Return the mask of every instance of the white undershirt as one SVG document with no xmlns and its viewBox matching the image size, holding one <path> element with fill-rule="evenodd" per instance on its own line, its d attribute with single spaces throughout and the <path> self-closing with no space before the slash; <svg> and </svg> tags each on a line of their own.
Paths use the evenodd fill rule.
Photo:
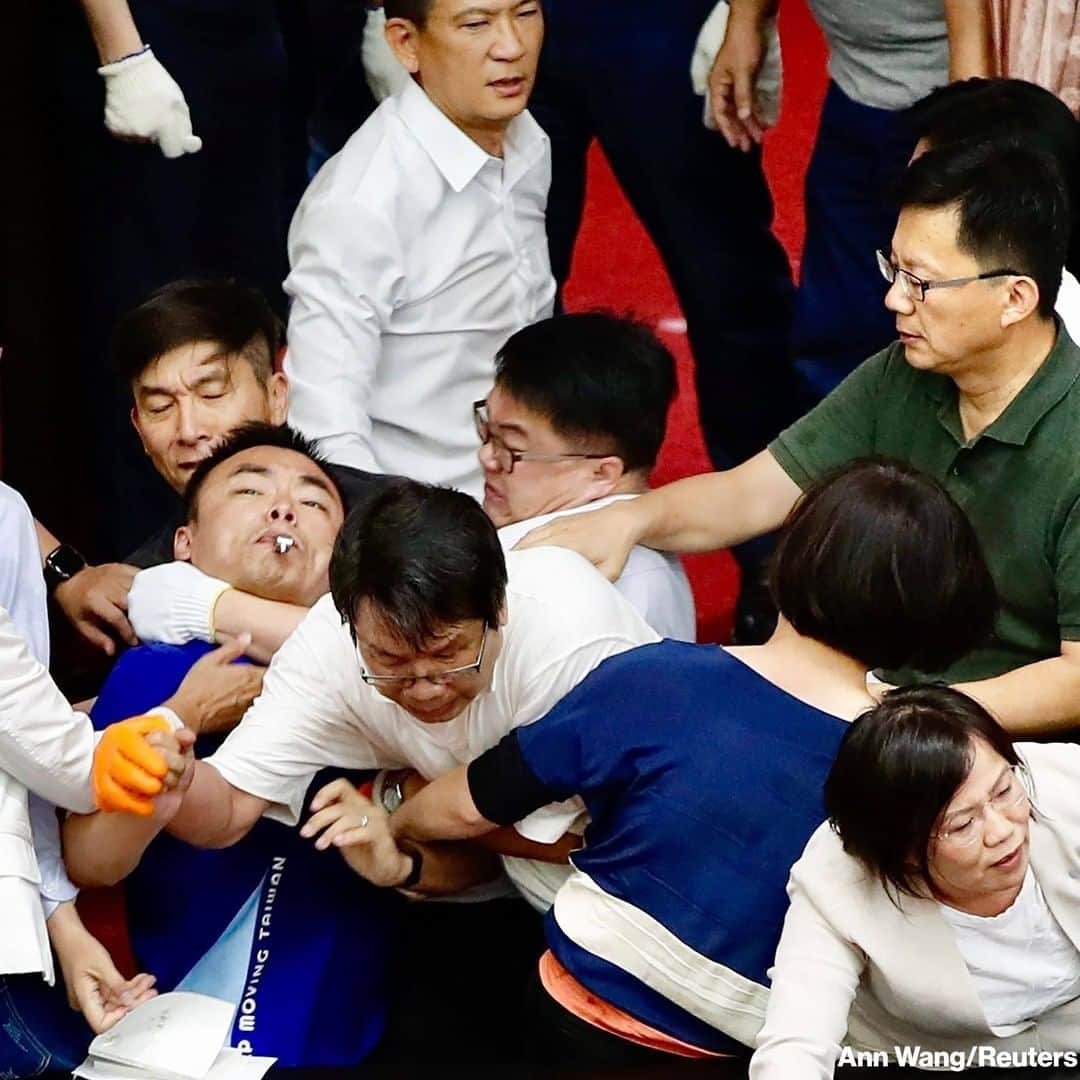
<svg viewBox="0 0 1080 1080">
<path fill-rule="evenodd" d="M 1055 919 L 1029 866 L 1020 894 L 1008 909 L 995 917 L 980 917 L 940 904 L 941 913 L 953 931 L 957 945 L 972 977 L 989 1025 L 996 1036 L 1010 1036 L 1024 1029 L 1028 1022 L 1080 996 L 1080 954 Z"/>
</svg>

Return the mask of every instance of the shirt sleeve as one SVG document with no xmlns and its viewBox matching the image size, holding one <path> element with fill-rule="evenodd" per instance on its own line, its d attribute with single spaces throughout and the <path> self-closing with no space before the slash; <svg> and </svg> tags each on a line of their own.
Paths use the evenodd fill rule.
<svg viewBox="0 0 1080 1080">
<path fill-rule="evenodd" d="M 1054 565 L 1054 581 L 1057 600 L 1057 616 L 1061 641 L 1080 641 L 1080 499 L 1069 510 L 1057 540 Z"/>
<path fill-rule="evenodd" d="M 319 439 L 323 450 L 333 462 L 372 472 L 381 471 L 371 440 L 370 400 L 381 351 L 381 340 L 400 291 L 402 278 L 398 239 L 389 220 L 356 200 L 316 202 L 299 210 L 289 234 L 290 273 L 284 287 L 292 299 L 288 328 L 288 351 L 284 365 L 290 381 L 290 422 L 307 436 Z"/>
<path fill-rule="evenodd" d="M 536 777 L 522 755 L 515 730 L 506 736 L 495 746 L 471 762 L 467 770 L 467 780 L 472 800 L 483 817 L 487 820 L 503 826 L 512 824 L 553 800 L 557 795 Z"/>
<path fill-rule="evenodd" d="M 54 804 L 79 813 L 89 813 L 95 808 L 91 788 L 91 772 L 95 742 L 90 720 L 84 714 L 74 711 L 53 682 L 46 668 L 31 655 L 28 645 L 17 632 L 6 610 L 0 608 L 0 768 L 38 795 Z"/>
<path fill-rule="evenodd" d="M 842 1041 L 847 1031 L 849 1014 L 865 963 L 862 952 L 836 932 L 794 877 L 789 885 L 790 904 L 777 950 L 764 1026 L 759 1034 L 749 1073 L 750 1080 L 832 1080 Z"/>
<path fill-rule="evenodd" d="M 63 861 L 58 821 L 55 807 L 32 794 L 29 797 L 29 812 L 33 844 L 41 878 L 39 891 L 46 920 L 50 917 L 61 903 L 75 899 L 79 891 L 68 878 Z"/>
<path fill-rule="evenodd" d="M 768 450 L 792 480 L 803 490 L 834 469 L 854 459 L 873 455 L 875 451 L 875 414 L 884 391 L 883 384 L 889 364 L 894 362 L 890 348 L 864 361 L 812 410 L 782 432 L 768 445 Z"/>
<path fill-rule="evenodd" d="M 300 820 L 308 787 L 318 770 L 330 766 L 358 769 L 378 768 L 384 763 L 358 723 L 351 723 L 353 713 L 343 693 L 355 667 L 351 646 L 328 597 L 318 603 L 278 651 L 266 673 L 261 694 L 215 754 L 205 759 L 233 786 L 274 804 L 268 816 L 292 826 Z"/>
</svg>

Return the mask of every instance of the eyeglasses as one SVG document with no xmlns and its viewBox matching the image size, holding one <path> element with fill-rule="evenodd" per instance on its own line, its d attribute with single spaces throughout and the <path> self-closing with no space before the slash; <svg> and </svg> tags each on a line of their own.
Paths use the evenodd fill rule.
<svg viewBox="0 0 1080 1080">
<path fill-rule="evenodd" d="M 587 460 L 600 459 L 615 456 L 610 454 L 569 453 L 557 454 L 549 454 L 512 450 L 498 436 L 491 432 L 486 400 L 480 400 L 473 403 L 474 422 L 477 434 L 482 444 L 491 446 L 495 462 L 501 472 L 512 474 L 516 464 L 521 461 L 542 462 L 554 462 L 566 460 Z"/>
<path fill-rule="evenodd" d="M 482 666 L 485 653 L 488 625 L 485 620 L 483 627 L 479 654 L 473 663 L 459 667 L 422 675 L 388 675 L 370 674 L 362 669 L 360 677 L 365 684 L 376 687 L 390 687 L 404 689 L 410 688 L 419 681 L 426 681 L 438 686 L 447 686 L 479 673 Z"/>
<path fill-rule="evenodd" d="M 1007 780 L 1003 780 L 988 800 L 969 813 L 965 812 L 949 822 L 948 827 L 935 834 L 936 838 L 963 847 L 969 846 L 982 837 L 985 827 L 985 812 L 987 807 L 992 807 L 999 815 L 1009 813 L 1028 801 L 1029 795 L 1023 780 L 1020 765 L 1010 766 Z"/>
<path fill-rule="evenodd" d="M 1003 268 L 966 277 L 934 281 L 928 281 L 898 266 L 882 250 L 876 250 L 876 255 L 878 267 L 883 277 L 891 286 L 899 278 L 903 293 L 907 298 L 917 302 L 924 301 L 927 290 L 962 286 L 976 281 L 1017 274 L 1021 272 L 1008 268 Z"/>
</svg>

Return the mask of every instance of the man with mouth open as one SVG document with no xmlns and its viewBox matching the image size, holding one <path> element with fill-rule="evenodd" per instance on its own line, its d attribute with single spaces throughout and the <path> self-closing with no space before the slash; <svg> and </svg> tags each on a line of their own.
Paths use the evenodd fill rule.
<svg viewBox="0 0 1080 1080">
<path fill-rule="evenodd" d="M 550 175 L 550 141 L 526 110 L 544 33 L 540 0 L 386 0 L 386 40 L 412 78 L 378 108 L 312 182 L 295 214 L 289 234 L 290 273 L 284 287 L 292 299 L 285 370 L 293 387 L 289 422 L 320 443 L 333 462 L 458 487 L 479 499 L 484 482 L 476 458 L 471 406 L 492 385 L 495 352 L 514 331 L 552 312 L 555 289 L 548 258 L 545 215 Z"/>
<path fill-rule="evenodd" d="M 157 832 L 170 804 L 159 799 L 158 816 L 130 824 L 111 814 L 71 818 L 65 823 L 65 853 L 72 876 L 84 885 L 107 885 L 125 879 L 128 929 L 134 954 L 154 968 L 161 990 L 191 990 L 230 1000 L 238 1006 L 257 988 L 257 1010 L 238 1012 L 231 1044 L 291 1066 L 352 1065 L 364 1059 L 382 1034 L 386 1003 L 381 984 L 394 924 L 394 902 L 363 886 L 341 861 L 324 859 L 296 831 L 266 819 L 230 851 L 202 851 Z M 195 566 L 191 602 L 198 607 L 207 602 L 198 590 L 221 593 L 233 585 L 269 603 L 306 609 L 328 590 L 328 570 L 334 539 L 344 517 L 341 493 L 314 447 L 288 427 L 254 423 L 239 429 L 195 470 L 185 489 L 186 520 L 174 537 L 176 559 Z M 90 716 L 99 729 L 130 708 L 139 713 L 165 687 L 175 687 L 193 663 L 213 647 L 200 640 L 183 644 L 145 643 L 124 653 L 107 679 Z M 196 757 L 214 754 L 228 732 L 224 726 L 196 730 Z M 318 784 L 342 776 L 343 769 L 324 772 Z M 354 785 L 367 777 L 355 771 L 347 776 Z"/>
<path fill-rule="evenodd" d="M 907 167 L 899 191 L 900 212 L 890 251 L 879 253 L 879 265 L 889 287 L 884 301 L 895 318 L 899 340 L 861 365 L 822 402 L 754 457 L 729 471 L 691 478 L 597 511 L 546 524 L 526 543 L 564 543 L 587 555 L 613 578 L 634 543 L 681 551 L 712 550 L 775 529 L 812 481 L 853 458 L 876 455 L 899 459 L 936 477 L 963 507 L 977 530 L 1002 601 L 993 636 L 939 675 L 980 701 L 1013 733 L 1054 733 L 1080 725 L 1080 353 L 1053 311 L 1070 230 L 1067 196 L 1056 164 L 1033 148 L 967 141 L 930 150 Z M 892 682 L 907 682 L 928 674 L 906 670 L 886 675 Z"/>
</svg>

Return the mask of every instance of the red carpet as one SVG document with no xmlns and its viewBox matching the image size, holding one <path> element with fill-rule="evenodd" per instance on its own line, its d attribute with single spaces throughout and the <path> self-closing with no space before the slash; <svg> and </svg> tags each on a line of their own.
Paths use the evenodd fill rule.
<svg viewBox="0 0 1080 1080">
<path fill-rule="evenodd" d="M 697 420 L 697 404 L 692 378 L 692 360 L 682 324 L 681 312 L 657 251 L 626 200 L 600 149 L 593 145 L 585 215 L 566 292 L 567 307 L 574 311 L 597 306 L 631 312 L 655 326 L 678 360 L 680 390 L 670 416 L 666 440 L 653 478 L 656 485 L 710 469 Z M 803 0 L 789 0 L 781 6 L 781 32 L 784 45 L 784 92 L 780 121 L 765 143 L 765 165 L 776 208 L 775 230 L 797 270 L 803 235 L 803 181 L 826 85 L 824 44 Z M 699 641 L 727 641 L 739 582 L 736 564 L 727 553 L 687 557 L 686 563 L 697 603 Z"/>
</svg>

